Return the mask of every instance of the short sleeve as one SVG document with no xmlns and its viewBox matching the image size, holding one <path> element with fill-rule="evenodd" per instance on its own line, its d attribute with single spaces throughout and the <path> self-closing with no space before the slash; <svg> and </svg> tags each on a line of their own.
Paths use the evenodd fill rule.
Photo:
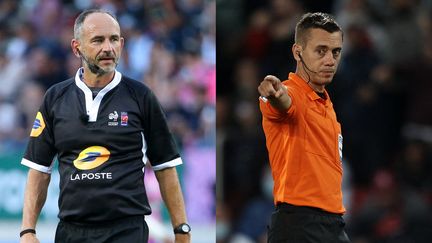
<svg viewBox="0 0 432 243">
<path fill-rule="evenodd" d="M 48 110 L 48 106 L 47 95 L 45 95 L 43 102 L 37 114 L 32 127 L 28 144 L 22 160 L 21 164 L 42 172 L 47 173 L 51 173 L 52 166 L 57 152 L 54 145 L 52 122 Z"/>
<path fill-rule="evenodd" d="M 163 169 L 176 166 L 183 163 L 179 154 L 177 146 L 173 137 L 168 127 L 165 114 L 164 113 L 161 106 L 156 97 L 151 91 L 149 91 L 144 102 L 144 112 L 143 116 L 144 130 L 144 136 L 147 147 L 146 155 L 153 169 L 157 171 Z"/>
</svg>

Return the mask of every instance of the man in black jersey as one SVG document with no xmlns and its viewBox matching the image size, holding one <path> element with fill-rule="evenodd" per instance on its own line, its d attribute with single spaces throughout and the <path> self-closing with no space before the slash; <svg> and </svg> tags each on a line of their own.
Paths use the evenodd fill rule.
<svg viewBox="0 0 432 243">
<path fill-rule="evenodd" d="M 190 228 L 187 222 L 183 198 L 175 166 L 183 164 L 173 138 L 167 127 L 165 116 L 154 94 L 142 83 L 125 77 L 115 69 L 125 41 L 120 34 L 120 27 L 114 16 L 102 10 L 88 10 L 78 15 L 74 27 L 74 38 L 71 42 L 72 52 L 82 59 L 82 67 L 77 72 L 74 78 L 56 84 L 47 91 L 34 123 L 27 148 L 21 163 L 30 167 L 25 192 L 21 237 L 21 242 L 38 242 L 35 230 L 37 220 L 46 198 L 52 165 L 56 157 L 59 162 L 60 183 L 59 212 L 60 221 L 56 231 L 55 242 L 148 242 L 148 229 L 143 215 L 149 215 L 151 211 L 146 194 L 143 180 L 145 163 L 150 162 L 158 180 L 162 196 L 170 214 L 176 242 L 190 242 Z"/>
</svg>

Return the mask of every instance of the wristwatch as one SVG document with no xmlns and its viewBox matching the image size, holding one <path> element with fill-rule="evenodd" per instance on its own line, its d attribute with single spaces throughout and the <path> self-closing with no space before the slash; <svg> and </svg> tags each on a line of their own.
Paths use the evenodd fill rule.
<svg viewBox="0 0 432 243">
<path fill-rule="evenodd" d="M 186 223 L 183 223 L 174 228 L 174 233 L 177 234 L 187 234 L 191 231 L 191 227 Z"/>
</svg>

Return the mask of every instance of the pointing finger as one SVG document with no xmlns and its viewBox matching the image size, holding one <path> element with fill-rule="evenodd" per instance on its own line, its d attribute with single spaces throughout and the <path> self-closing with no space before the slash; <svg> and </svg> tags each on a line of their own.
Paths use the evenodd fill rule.
<svg viewBox="0 0 432 243">
<path fill-rule="evenodd" d="M 269 81 L 273 84 L 280 82 L 280 80 L 275 76 L 271 75 L 267 75 L 264 79 L 264 80 Z"/>
</svg>

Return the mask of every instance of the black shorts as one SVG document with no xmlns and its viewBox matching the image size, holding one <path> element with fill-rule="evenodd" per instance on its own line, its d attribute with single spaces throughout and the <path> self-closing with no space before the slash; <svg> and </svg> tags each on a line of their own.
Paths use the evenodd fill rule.
<svg viewBox="0 0 432 243">
<path fill-rule="evenodd" d="M 268 242 L 273 243 L 349 243 L 350 241 L 344 230 L 345 222 L 341 215 L 330 213 L 316 208 L 296 206 L 284 203 L 282 203 L 277 205 L 275 212 L 271 215 L 271 221 L 268 232 Z"/>
<path fill-rule="evenodd" d="M 102 223 L 99 225 L 78 225 L 70 222 L 60 221 L 57 227 L 55 238 L 55 243 L 123 243 L 125 242 L 148 243 L 148 227 L 144 219 L 144 216 L 133 216 L 106 223 Z"/>
</svg>

